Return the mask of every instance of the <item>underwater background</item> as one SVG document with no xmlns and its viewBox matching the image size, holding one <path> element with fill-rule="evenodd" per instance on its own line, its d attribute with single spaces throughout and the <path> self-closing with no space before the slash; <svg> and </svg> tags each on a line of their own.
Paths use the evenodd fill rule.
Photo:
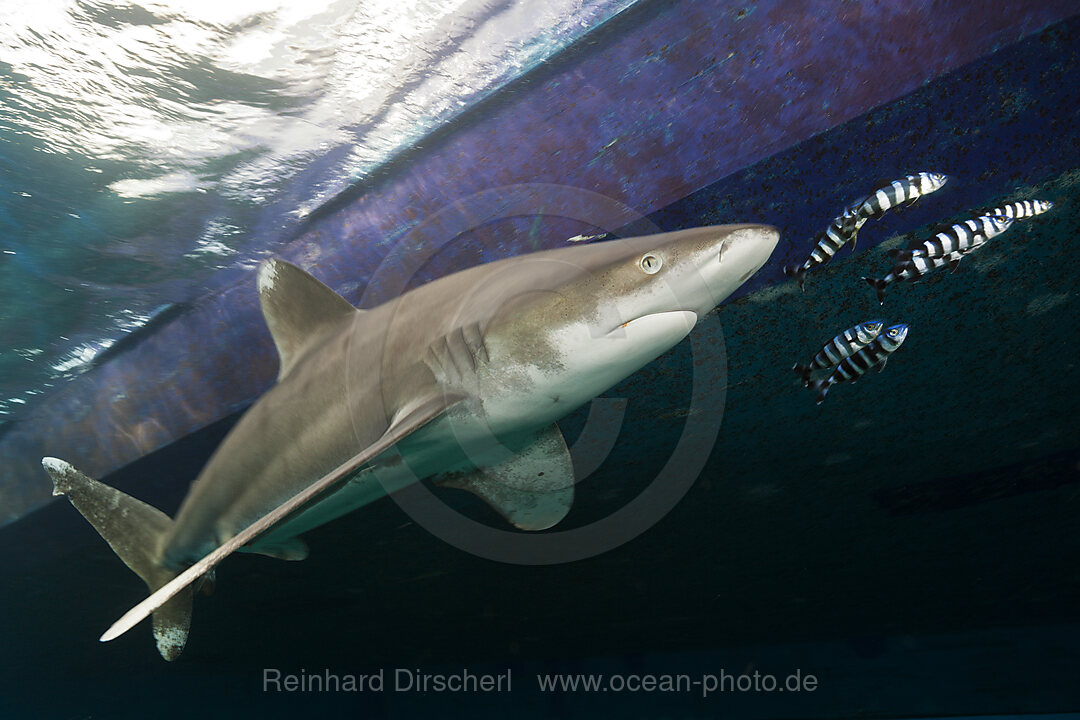
<svg viewBox="0 0 1080 720">
<path fill-rule="evenodd" d="M 841 718 L 1034 715 L 1058 717 L 1080 708 L 1080 538 L 1080 429 L 1075 244 L 1080 173 L 1080 14 L 1074 2 L 662 2 L 134 3 L 82 1 L 0 6 L 0 566 L 0 718 L 409 716 Z M 387 500 L 310 533 L 311 558 L 300 564 L 237 556 L 220 568 L 215 596 L 197 601 L 190 643 L 177 663 L 160 662 L 144 627 L 106 645 L 96 637 L 146 591 L 67 503 L 53 502 L 39 458 L 53 454 L 171 513 L 217 443 L 276 374 L 277 360 L 257 306 L 253 269 L 270 254 L 298 262 L 351 301 L 370 306 L 409 286 L 474 264 L 608 232 L 621 236 L 728 222 L 767 222 L 782 230 L 771 261 L 684 343 L 605 394 L 625 401 L 618 439 L 601 468 L 582 483 L 566 526 L 585 527 L 622 508 L 649 488 L 699 410 L 691 396 L 705 349 L 722 422 L 715 437 L 696 438 L 701 465 L 683 499 L 646 533 L 603 555 L 559 566 L 522 566 L 485 561 L 440 542 Z M 1016 225 L 952 272 L 891 287 L 882 306 L 860 278 L 888 272 L 887 251 L 983 208 L 1032 197 L 1055 202 L 1054 210 Z M 819 407 L 790 371 L 841 329 L 875 316 L 910 325 L 910 336 L 883 373 L 834 389 Z M 920 170 L 948 173 L 943 190 L 863 226 L 857 245 L 809 275 L 805 292 L 784 275 L 843 206 L 887 180 Z M 265 692 L 265 669 L 289 673 L 512 672 L 511 693 Z M 813 673 L 812 692 L 542 692 L 538 673 L 717 675 Z M 459 511 L 498 527 L 500 520 L 477 500 L 440 492 Z M 561 422 L 569 437 L 583 427 L 587 408 Z"/>
</svg>

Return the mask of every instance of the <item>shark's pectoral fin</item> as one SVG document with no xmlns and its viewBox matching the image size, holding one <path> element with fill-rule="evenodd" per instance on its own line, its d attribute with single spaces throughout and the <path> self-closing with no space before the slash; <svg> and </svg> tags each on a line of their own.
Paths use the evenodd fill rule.
<svg viewBox="0 0 1080 720">
<path fill-rule="evenodd" d="M 241 548 L 240 552 L 251 553 L 288 561 L 298 561 L 306 559 L 309 553 L 309 548 L 303 540 L 294 537 L 289 539 L 277 541 L 272 543 L 261 543 L 257 541 L 251 546 Z"/>
<path fill-rule="evenodd" d="M 191 623 L 193 595 L 192 587 L 188 587 L 164 603 L 152 613 L 152 629 L 156 645 L 160 655 L 167 661 L 175 660 L 185 647 Z M 171 572 L 161 577 L 167 579 L 175 575 Z"/>
<path fill-rule="evenodd" d="M 554 424 L 528 438 L 520 447 L 515 443 L 511 449 L 515 451 L 514 456 L 500 464 L 467 472 L 446 474 L 435 479 L 436 484 L 467 490 L 479 496 L 511 523 L 520 529 L 535 531 L 552 527 L 564 518 L 572 505 L 574 497 L 574 472 L 570 454 L 560 430 Z"/>
<path fill-rule="evenodd" d="M 463 394 L 438 390 L 419 399 L 397 415 L 389 428 L 378 440 L 253 523 L 178 575 L 130 610 L 100 637 L 102 643 L 117 638 L 181 592 L 190 593 L 190 584 L 214 568 L 224 559 L 244 546 L 252 544 L 258 537 L 340 486 L 358 469 L 466 398 Z"/>
</svg>

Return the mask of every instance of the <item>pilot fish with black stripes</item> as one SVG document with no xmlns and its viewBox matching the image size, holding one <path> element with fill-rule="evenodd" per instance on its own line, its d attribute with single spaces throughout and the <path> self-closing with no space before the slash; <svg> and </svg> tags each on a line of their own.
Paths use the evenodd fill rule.
<svg viewBox="0 0 1080 720">
<path fill-rule="evenodd" d="M 808 364 L 796 363 L 793 367 L 794 372 L 799 375 L 805 387 L 809 386 L 811 373 L 816 370 L 826 370 L 834 368 L 842 361 L 865 347 L 878 337 L 884 327 L 884 322 L 880 320 L 874 320 L 861 323 L 845 330 L 826 343 L 814 356 Z"/>
<path fill-rule="evenodd" d="M 947 265 L 952 265 L 954 271 L 964 253 L 954 253 L 946 256 L 930 258 L 919 256 L 913 257 L 909 260 L 897 263 L 889 273 L 881 278 L 875 278 L 863 277 L 862 279 L 874 289 L 880 304 L 883 304 L 885 291 L 892 284 L 899 281 L 914 283 L 919 281 L 934 270 Z"/>
<path fill-rule="evenodd" d="M 1054 207 L 1054 203 L 1050 201 L 1036 200 L 1024 200 L 1006 204 L 991 210 L 986 214 L 997 215 L 1003 215 L 1015 219 L 1029 218 L 1046 212 L 1050 210 Z"/>
<path fill-rule="evenodd" d="M 914 203 L 918 198 L 940 189 L 949 180 L 945 174 L 933 172 L 920 172 L 895 180 L 883 182 L 867 196 L 846 206 L 827 228 L 815 236 L 815 245 L 807 259 L 801 265 L 789 265 L 782 268 L 786 276 L 797 279 L 801 289 L 805 289 L 805 276 L 808 271 L 831 260 L 840 249 L 850 242 L 854 250 L 859 229 L 869 218 L 879 218 L 890 208 Z"/>
<path fill-rule="evenodd" d="M 815 245 L 808 258 L 800 265 L 788 265 L 783 268 L 784 274 L 797 280 L 801 289 L 805 290 L 805 275 L 811 269 L 827 262 L 846 244 L 855 240 L 858 231 L 868 218 L 858 216 L 858 212 L 864 201 L 858 200 L 846 207 L 830 224 L 825 230 L 819 232 L 815 237 Z"/>
<path fill-rule="evenodd" d="M 905 324 L 897 324 L 887 329 L 865 347 L 841 361 L 833 372 L 826 378 L 812 381 L 809 386 L 812 391 L 816 393 L 818 405 L 823 402 L 831 386 L 845 382 L 855 382 L 872 368 L 877 368 L 879 373 L 883 370 L 891 354 L 897 350 L 907 337 L 909 327 Z"/>
<path fill-rule="evenodd" d="M 955 273 L 963 258 L 1010 228 L 1016 220 L 1029 218 L 1045 213 L 1054 207 L 1054 202 L 1041 200 L 1023 200 L 1010 203 L 991 209 L 981 216 L 939 229 L 932 238 L 914 241 L 904 250 L 892 250 L 887 253 L 897 262 L 888 275 L 882 278 L 863 278 L 876 292 L 880 303 L 883 303 L 884 293 L 888 286 L 897 281 L 917 282 L 931 272 L 946 265 Z"/>
<path fill-rule="evenodd" d="M 859 210 L 860 216 L 867 218 L 880 218 L 889 209 L 900 206 L 910 206 L 919 198 L 936 191 L 945 185 L 948 179 L 947 175 L 934 172 L 921 172 L 905 176 L 901 179 L 883 182 L 864 200 Z"/>
<path fill-rule="evenodd" d="M 1008 229 L 1015 220 L 1011 217 L 1004 215 L 987 214 L 979 217 L 965 220 L 947 227 L 941 227 L 932 237 L 922 240 L 914 240 L 905 250 L 895 249 L 887 252 L 899 264 L 920 256 L 929 259 L 944 257 L 956 254 L 964 254 L 975 249 Z"/>
</svg>

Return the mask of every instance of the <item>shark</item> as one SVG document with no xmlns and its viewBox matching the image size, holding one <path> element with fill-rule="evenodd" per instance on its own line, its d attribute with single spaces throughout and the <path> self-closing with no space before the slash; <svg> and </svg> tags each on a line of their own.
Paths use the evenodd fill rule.
<svg viewBox="0 0 1080 720">
<path fill-rule="evenodd" d="M 65 495 L 122 560 L 149 587 L 150 595 L 120 618 L 100 639 L 110 641 L 150 616 L 157 649 L 166 661 L 178 658 L 188 639 L 195 591 L 213 578 L 216 566 L 233 552 L 252 552 L 286 560 L 302 560 L 308 553 L 302 534 L 422 479 L 475 493 L 520 531 L 552 528 L 569 512 L 575 496 L 574 467 L 557 421 L 674 347 L 713 309 L 763 267 L 779 240 L 778 230 L 767 225 L 741 224 L 704 227 L 556 248 L 493 261 L 433 280 L 375 307 L 359 310 L 303 269 L 278 258 L 263 262 L 256 277 L 260 304 L 281 363 L 277 381 L 241 416 L 196 477 L 174 517 L 92 478 L 65 461 L 51 456 L 41 460 L 57 495 Z"/>
</svg>

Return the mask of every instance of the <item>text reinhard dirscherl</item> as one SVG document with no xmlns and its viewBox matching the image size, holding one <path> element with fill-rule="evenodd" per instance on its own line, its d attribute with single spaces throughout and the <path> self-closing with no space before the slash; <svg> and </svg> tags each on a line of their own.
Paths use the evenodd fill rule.
<svg viewBox="0 0 1080 720">
<path fill-rule="evenodd" d="M 507 692 L 511 691 L 511 670 L 496 674 L 474 673 L 466 669 L 450 673 L 426 673 L 415 669 L 397 668 L 388 674 L 384 668 L 369 674 L 337 674 L 328 669 L 318 672 L 301 671 L 289 674 L 273 668 L 264 668 L 262 686 L 263 692 L 387 692 Z"/>
<path fill-rule="evenodd" d="M 634 693 L 670 692 L 700 694 L 703 698 L 716 693 L 734 693 L 814 692 L 818 686 L 817 676 L 800 670 L 780 676 L 760 672 L 733 674 L 721 669 L 719 673 L 691 674 L 650 673 L 636 674 L 535 674 L 536 689 L 545 693 L 589 693 L 593 692 Z M 338 674 L 329 670 L 286 673 L 274 668 L 263 669 L 262 688 L 263 692 L 310 693 L 364 692 L 471 693 L 497 693 L 513 691 L 511 669 L 498 673 L 477 673 L 464 669 L 455 672 L 429 673 L 410 668 L 380 669 L 370 674 Z"/>
</svg>

